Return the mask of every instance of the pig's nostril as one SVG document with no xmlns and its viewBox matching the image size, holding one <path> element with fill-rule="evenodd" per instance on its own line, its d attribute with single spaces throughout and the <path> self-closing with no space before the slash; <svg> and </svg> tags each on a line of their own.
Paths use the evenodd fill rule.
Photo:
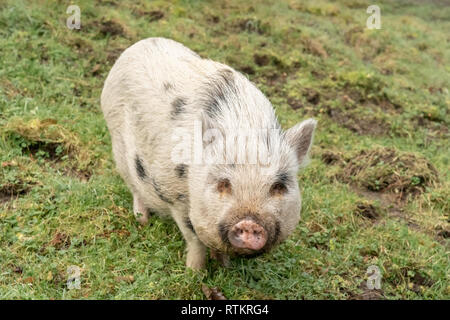
<svg viewBox="0 0 450 320">
<path fill-rule="evenodd" d="M 228 234 L 228 238 L 232 246 L 239 248 L 244 248 L 248 249 L 257 250 L 261 249 L 265 244 L 267 240 L 267 233 L 265 229 L 260 225 L 252 220 L 247 218 L 242 220 L 236 224 L 232 227 Z"/>
</svg>

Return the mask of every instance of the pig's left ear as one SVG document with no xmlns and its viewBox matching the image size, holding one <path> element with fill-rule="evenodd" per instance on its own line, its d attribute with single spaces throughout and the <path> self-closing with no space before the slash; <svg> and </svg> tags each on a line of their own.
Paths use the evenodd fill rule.
<svg viewBox="0 0 450 320">
<path fill-rule="evenodd" d="M 311 147 L 313 139 L 314 133 L 316 127 L 317 121 L 313 119 L 307 119 L 300 123 L 289 129 L 285 132 L 285 136 L 289 144 L 293 147 L 296 152 L 297 158 L 300 166 L 305 166 L 308 161 L 308 153 Z"/>
</svg>

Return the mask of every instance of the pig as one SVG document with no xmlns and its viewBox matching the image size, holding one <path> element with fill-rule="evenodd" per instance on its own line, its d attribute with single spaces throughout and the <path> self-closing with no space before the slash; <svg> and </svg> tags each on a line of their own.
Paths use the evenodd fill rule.
<svg viewBox="0 0 450 320">
<path fill-rule="evenodd" d="M 112 150 L 117 169 L 133 196 L 133 211 L 138 222 L 145 225 L 152 213 L 171 218 L 176 222 L 186 242 L 186 266 L 193 269 L 205 268 L 207 248 L 211 249 L 211 255 L 226 263 L 229 257 L 239 255 L 250 257 L 267 252 L 287 238 L 295 229 L 300 220 L 301 198 L 297 177 L 298 170 L 307 165 L 317 120 L 307 119 L 286 130 L 281 128 L 272 105 L 262 92 L 245 76 L 227 65 L 204 58 L 176 41 L 163 38 L 149 38 L 135 43 L 121 54 L 107 76 L 101 96 L 101 106 L 112 141 Z M 221 133 L 227 151 L 233 148 L 245 153 L 255 145 L 226 140 L 241 129 L 267 131 L 257 143 L 266 149 L 269 161 L 255 163 L 231 161 L 204 161 L 180 160 L 173 155 L 175 146 L 191 145 L 195 132 L 181 143 L 174 132 L 180 129 L 190 132 L 195 131 L 196 126 L 201 125 L 200 149 L 209 146 L 212 159 L 221 159 L 219 144 L 207 144 L 209 138 Z M 185 154 L 192 155 L 197 149 L 191 146 Z M 204 135 L 211 129 L 214 134 Z"/>
</svg>

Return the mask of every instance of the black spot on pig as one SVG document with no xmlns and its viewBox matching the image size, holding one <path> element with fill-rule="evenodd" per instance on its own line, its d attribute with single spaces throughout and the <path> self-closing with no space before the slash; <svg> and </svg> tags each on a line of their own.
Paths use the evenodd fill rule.
<svg viewBox="0 0 450 320">
<path fill-rule="evenodd" d="M 162 191 L 159 185 L 153 177 L 151 181 L 156 194 L 162 201 L 167 203 L 169 204 L 173 204 L 173 201 L 166 197 Z"/>
<path fill-rule="evenodd" d="M 213 119 L 217 117 L 221 113 L 221 109 L 227 102 L 233 98 L 233 96 L 238 96 L 238 92 L 237 88 L 235 84 L 233 71 L 226 69 L 221 69 L 216 74 L 209 78 L 205 86 L 204 92 L 202 94 L 202 102 L 205 111 L 208 116 Z"/>
<path fill-rule="evenodd" d="M 173 84 L 172 84 L 168 82 L 164 82 L 164 83 L 163 85 L 165 90 L 168 91 L 174 89 L 174 88 Z"/>
<path fill-rule="evenodd" d="M 277 182 L 285 185 L 290 183 L 291 181 L 292 183 L 292 179 L 290 175 L 284 172 L 282 172 L 277 174 L 276 179 Z"/>
<path fill-rule="evenodd" d="M 136 155 L 135 160 L 135 167 L 139 178 L 143 180 L 147 177 L 147 175 L 144 167 L 141 160 L 138 155 Z"/>
<path fill-rule="evenodd" d="M 193 225 L 189 217 L 186 217 L 185 222 L 186 225 L 195 235 L 196 233 L 194 229 Z"/>
<path fill-rule="evenodd" d="M 187 196 L 185 194 L 181 194 L 181 193 L 177 195 L 176 199 L 181 202 L 185 202 L 187 200 Z"/>
<path fill-rule="evenodd" d="M 222 223 L 219 224 L 218 229 L 220 237 L 223 243 L 229 245 L 230 243 L 228 237 L 229 228 L 228 224 L 222 222 Z"/>
<path fill-rule="evenodd" d="M 185 108 L 186 102 L 184 98 L 178 97 L 179 98 L 175 98 L 171 104 L 172 106 L 172 112 L 171 110 L 172 119 L 174 119 L 181 113 L 185 111 Z"/>
<path fill-rule="evenodd" d="M 175 167 L 175 171 L 178 178 L 182 178 L 186 176 L 187 170 L 187 165 L 183 164 L 180 164 Z"/>
<path fill-rule="evenodd" d="M 275 223 L 273 235 L 271 236 L 269 236 L 268 242 L 270 246 L 273 246 L 278 240 L 280 236 L 280 223 L 281 222 L 277 221 Z"/>
</svg>

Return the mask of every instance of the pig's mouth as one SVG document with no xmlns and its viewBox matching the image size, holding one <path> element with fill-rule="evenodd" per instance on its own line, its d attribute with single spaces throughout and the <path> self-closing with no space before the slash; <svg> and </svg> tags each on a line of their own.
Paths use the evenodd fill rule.
<svg viewBox="0 0 450 320">
<path fill-rule="evenodd" d="M 228 221 L 224 221 L 219 224 L 218 231 L 222 241 L 226 246 L 228 254 L 244 255 L 248 257 L 253 257 L 268 251 L 276 244 L 279 239 L 280 231 L 280 223 L 275 219 L 266 222 L 261 219 L 255 214 L 248 214 L 241 218 L 236 217 Z"/>
</svg>

